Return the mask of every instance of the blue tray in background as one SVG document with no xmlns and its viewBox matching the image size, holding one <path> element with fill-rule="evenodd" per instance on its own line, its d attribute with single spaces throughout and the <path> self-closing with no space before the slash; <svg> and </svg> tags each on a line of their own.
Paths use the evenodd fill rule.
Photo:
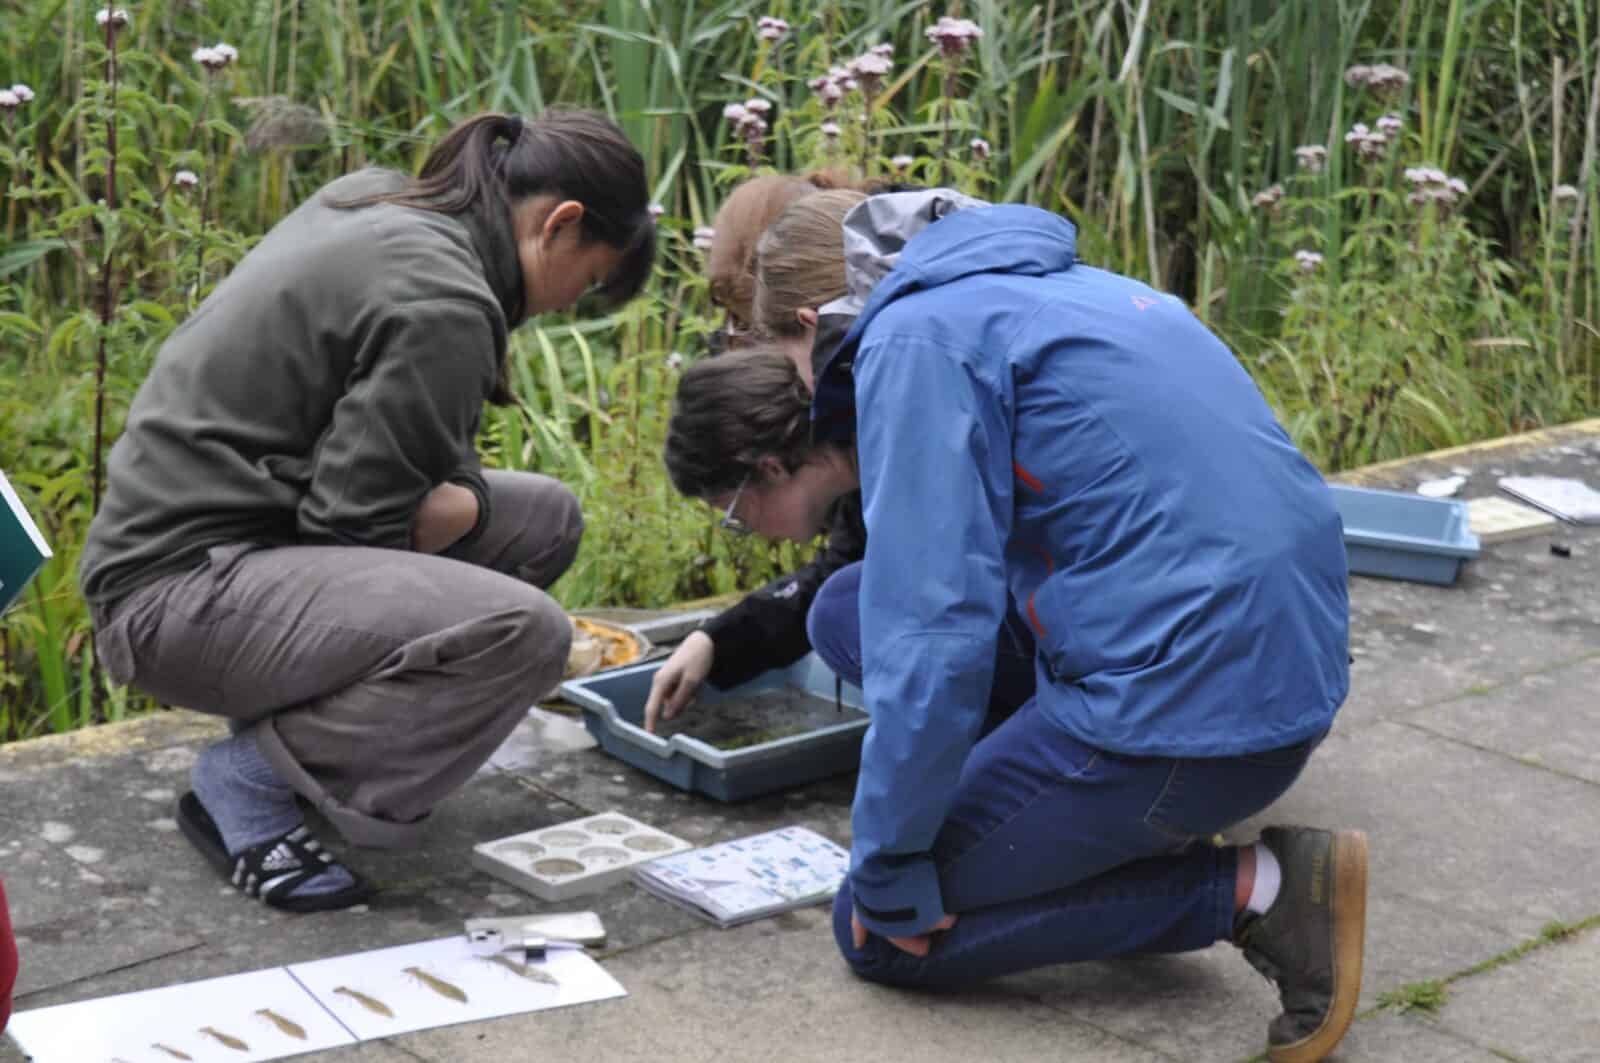
<svg viewBox="0 0 1600 1063">
<path fill-rule="evenodd" d="M 723 750 L 682 732 L 666 738 L 643 730 L 642 721 L 651 683 L 663 660 L 610 670 L 561 684 L 560 696 L 583 709 L 585 724 L 605 752 L 685 791 L 701 793 L 723 801 L 738 801 L 858 769 L 861 747 L 869 721 L 864 712 L 862 691 L 850 684 L 836 685 L 835 674 L 812 652 L 789 668 L 770 671 L 740 686 L 720 692 L 706 685 L 696 699 L 700 706 L 769 689 L 794 687 L 832 702 L 837 696 L 845 711 L 839 723 L 737 749 Z"/>
<path fill-rule="evenodd" d="M 1350 573 L 1443 585 L 1454 584 L 1466 562 L 1480 555 L 1479 541 L 1471 531 L 1467 505 L 1460 500 L 1431 498 L 1403 492 L 1330 485 L 1343 520 Z"/>
</svg>

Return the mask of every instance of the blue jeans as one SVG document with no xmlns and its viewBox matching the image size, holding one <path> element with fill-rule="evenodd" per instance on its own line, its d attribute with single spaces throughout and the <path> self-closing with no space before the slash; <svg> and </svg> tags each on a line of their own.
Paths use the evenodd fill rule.
<svg viewBox="0 0 1600 1063">
<path fill-rule="evenodd" d="M 838 570 L 823 583 L 807 614 L 808 639 L 820 658 L 842 679 L 859 687 L 862 682 L 861 638 L 858 602 L 863 563 L 857 561 Z M 1030 630 L 1015 609 L 1010 609 L 998 634 L 994 673 L 984 735 L 993 730 L 1031 697 L 1035 688 L 1035 644 Z"/>
<path fill-rule="evenodd" d="M 1231 937 L 1237 864 L 1235 850 L 1214 848 L 1203 840 L 1265 808 L 1290 788 L 1320 739 L 1277 750 L 1230 758 L 1130 757 L 1091 747 L 1070 735 L 1041 711 L 1031 697 L 976 743 L 964 767 L 948 813 L 932 849 L 946 911 L 960 916 L 954 928 L 936 935 L 927 957 L 913 957 L 873 934 L 859 951 L 851 940 L 852 899 L 848 879 L 835 900 L 834 927 L 839 947 L 856 974 L 875 981 L 904 986 L 952 986 L 1048 965 L 1133 954 L 1189 951 Z M 818 639 L 823 621 L 842 607 L 840 592 L 859 587 L 859 571 L 835 586 L 847 569 L 830 578 L 813 605 L 810 624 L 818 654 L 849 681 L 860 681 L 859 634 L 854 654 L 840 654 L 836 639 Z"/>
</svg>

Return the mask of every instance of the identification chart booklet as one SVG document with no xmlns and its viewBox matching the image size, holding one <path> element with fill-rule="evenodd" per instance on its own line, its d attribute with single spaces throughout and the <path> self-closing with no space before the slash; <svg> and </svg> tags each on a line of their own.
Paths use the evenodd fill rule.
<svg viewBox="0 0 1600 1063">
<path fill-rule="evenodd" d="M 837 891 L 849 869 L 849 851 L 805 827 L 793 826 L 660 858 L 638 867 L 633 874 L 641 886 L 658 896 L 685 907 L 725 928 L 779 913 L 828 901 Z"/>
<path fill-rule="evenodd" d="M 37 526 L 2 471 L 0 471 L 0 613 L 4 612 L 18 597 L 29 580 L 52 554 Z"/>
</svg>

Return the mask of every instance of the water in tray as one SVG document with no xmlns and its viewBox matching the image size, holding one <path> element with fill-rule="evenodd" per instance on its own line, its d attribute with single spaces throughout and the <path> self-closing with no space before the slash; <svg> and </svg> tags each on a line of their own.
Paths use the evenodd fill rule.
<svg viewBox="0 0 1600 1063">
<path fill-rule="evenodd" d="M 762 691 L 694 704 L 675 719 L 658 723 L 656 732 L 664 738 L 681 732 L 722 750 L 735 750 L 859 720 L 866 715 L 858 709 L 797 688 Z"/>
</svg>

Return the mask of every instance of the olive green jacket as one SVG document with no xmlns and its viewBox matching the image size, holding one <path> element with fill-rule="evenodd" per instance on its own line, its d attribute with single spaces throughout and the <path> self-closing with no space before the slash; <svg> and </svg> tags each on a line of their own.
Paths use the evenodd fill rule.
<svg viewBox="0 0 1600 1063">
<path fill-rule="evenodd" d="M 507 209 L 500 203 L 477 214 L 450 215 L 386 203 L 345 210 L 333 204 L 404 187 L 404 177 L 388 170 L 364 170 L 329 184 L 274 227 L 164 344 L 131 406 L 125 429 L 110 453 L 105 499 L 90 528 L 79 571 L 85 596 L 106 606 L 160 577 L 203 563 L 207 549 L 229 543 L 345 545 L 409 549 L 415 512 L 428 491 L 447 480 L 462 483 L 477 494 L 481 513 L 473 537 L 487 520 L 489 499 L 473 447 L 484 401 L 502 394 L 507 335 L 523 318 L 523 281 Z"/>
</svg>

